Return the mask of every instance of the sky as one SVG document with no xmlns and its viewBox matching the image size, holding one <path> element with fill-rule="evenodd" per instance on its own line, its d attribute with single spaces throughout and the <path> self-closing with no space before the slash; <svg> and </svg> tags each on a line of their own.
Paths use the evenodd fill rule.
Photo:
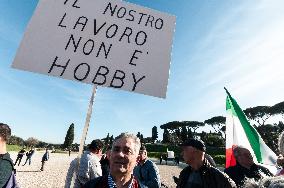
<svg viewBox="0 0 284 188">
<path fill-rule="evenodd" d="M 251 1 L 241 0 L 237 1 L 229 0 L 150 0 L 126 0 L 128 2 L 171 14 L 176 16 L 176 23 L 171 58 L 170 72 L 167 90 L 167 98 L 163 99 L 105 87 L 98 87 L 87 137 L 86 144 L 95 139 L 104 137 L 108 134 L 116 136 L 121 132 L 142 133 L 144 137 L 151 137 L 152 126 L 157 126 L 160 140 L 162 135 L 161 125 L 171 121 L 203 121 L 214 116 L 226 115 L 225 106 L 226 95 L 223 87 L 227 88 L 243 109 L 261 105 L 273 105 L 284 100 L 284 76 L 283 72 L 284 50 L 284 1 L 280 0 L 271 1 L 267 0 Z M 12 128 L 12 134 L 25 139 L 33 137 L 46 142 L 59 144 L 63 143 L 68 128 L 71 123 L 75 123 L 75 137 L 74 142 L 80 143 L 92 89 L 91 85 L 10 68 L 29 21 L 32 16 L 38 2 L 37 0 L 0 0 L 0 118 L 0 122 L 7 123 Z"/>
</svg>

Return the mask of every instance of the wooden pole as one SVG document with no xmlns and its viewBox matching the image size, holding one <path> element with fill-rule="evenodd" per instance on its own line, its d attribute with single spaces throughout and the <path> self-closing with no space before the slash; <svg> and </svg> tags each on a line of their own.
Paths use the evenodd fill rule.
<svg viewBox="0 0 284 188">
<path fill-rule="evenodd" d="M 80 164 L 80 159 L 82 155 L 85 142 L 89 126 L 91 116 L 92 112 L 93 105 L 96 93 L 97 86 L 94 85 L 92 93 L 90 100 L 87 114 L 85 124 L 82 135 L 80 143 L 78 157 L 74 160 L 78 160 L 74 163 L 73 163 L 75 166 L 72 176 L 71 183 L 70 182 L 71 187 L 73 187 L 75 183 L 77 176 L 78 169 Z"/>
<path fill-rule="evenodd" d="M 97 86 L 94 86 L 93 89 L 92 94 L 91 96 L 89 105 L 87 114 L 85 124 L 82 135 L 79 148 L 78 158 L 78 162 L 80 161 L 81 155 L 82 155 L 85 142 L 89 126 L 91 116 L 92 112 L 93 105 L 95 96 L 96 94 L 96 90 Z"/>
</svg>

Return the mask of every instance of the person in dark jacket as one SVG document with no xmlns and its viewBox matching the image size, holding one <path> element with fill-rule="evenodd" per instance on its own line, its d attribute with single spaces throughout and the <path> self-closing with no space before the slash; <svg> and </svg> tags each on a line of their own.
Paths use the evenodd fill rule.
<svg viewBox="0 0 284 188">
<path fill-rule="evenodd" d="M 23 148 L 18 152 L 16 160 L 14 164 L 15 166 L 17 163 L 18 161 L 18 167 L 20 164 L 22 159 L 25 154 L 26 153 L 25 148 Z"/>
<path fill-rule="evenodd" d="M 159 170 L 155 163 L 152 162 L 147 156 L 147 151 L 145 146 L 142 146 L 140 149 L 138 159 L 138 164 L 135 166 L 134 171 L 134 176 L 137 177 L 140 182 L 146 186 L 150 188 L 160 188 L 161 186 L 161 179 L 160 177 Z"/>
<path fill-rule="evenodd" d="M 138 156 L 140 147 L 141 146 L 139 138 L 133 134 L 126 133 L 122 133 L 114 140 L 110 154 L 110 174 L 106 175 L 91 180 L 84 185 L 83 188 L 107 188 L 111 187 L 122 188 L 126 187 L 129 188 L 144 188 L 144 186 L 133 174 L 133 170 L 136 164 L 136 160 Z"/>
<path fill-rule="evenodd" d="M 26 153 L 26 158 L 27 156 L 25 163 L 21 166 L 25 166 L 27 162 L 28 161 L 29 161 L 29 165 L 31 165 L 31 159 L 35 151 L 33 147 L 30 148 L 32 149 L 28 150 L 30 151 Z"/>
<path fill-rule="evenodd" d="M 262 166 L 258 165 L 254 163 L 253 158 L 249 150 L 241 146 L 235 146 L 233 150 L 233 153 L 236 160 L 236 165 L 225 169 L 224 172 L 229 175 L 230 178 L 232 178 L 238 187 L 243 187 L 244 183 L 246 179 L 252 179 L 255 181 L 257 181 L 266 176 L 273 176 L 273 174 L 266 168 Z"/>
<path fill-rule="evenodd" d="M 109 160 L 111 148 L 111 146 L 107 146 L 106 149 L 105 153 L 102 157 L 100 161 L 101 165 L 102 173 L 103 177 L 105 175 L 108 175 L 109 171 Z"/>
<path fill-rule="evenodd" d="M 190 166 L 188 166 L 182 170 L 177 181 L 177 188 L 236 188 L 235 183 L 225 174 L 216 168 L 210 165 L 210 164 L 205 157 L 206 148 L 202 140 L 195 139 L 189 139 L 182 144 L 181 143 L 182 151 L 182 155 L 185 162 Z"/>
<path fill-rule="evenodd" d="M 39 170 L 43 171 L 44 169 L 45 162 L 48 161 L 49 157 L 49 152 L 47 148 L 46 147 L 46 152 L 44 154 L 42 158 L 42 162 L 41 160 L 42 164 L 41 169 Z"/>
</svg>

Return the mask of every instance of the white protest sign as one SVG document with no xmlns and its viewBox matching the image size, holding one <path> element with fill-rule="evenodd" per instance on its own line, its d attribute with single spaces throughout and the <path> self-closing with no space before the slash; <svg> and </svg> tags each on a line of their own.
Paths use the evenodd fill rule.
<svg viewBox="0 0 284 188">
<path fill-rule="evenodd" d="M 28 26 L 13 63 L 11 67 L 15 68 L 87 83 L 126 90 L 153 96 L 165 98 L 166 94 L 171 56 L 172 43 L 175 24 L 175 16 L 170 15 L 129 3 L 117 0 L 40 0 L 33 16 Z"/>
</svg>

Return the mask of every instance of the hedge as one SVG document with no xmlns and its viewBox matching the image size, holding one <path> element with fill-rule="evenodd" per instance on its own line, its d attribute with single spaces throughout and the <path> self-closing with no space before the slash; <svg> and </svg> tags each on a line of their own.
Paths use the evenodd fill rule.
<svg viewBox="0 0 284 188">
<path fill-rule="evenodd" d="M 166 153 L 168 147 L 169 152 L 170 151 L 174 151 L 175 155 L 180 154 L 181 152 L 181 148 L 178 146 L 171 145 L 159 144 L 148 144 L 144 145 L 146 146 L 148 152 L 155 152 Z M 208 150 L 205 152 L 212 156 L 219 155 L 225 155 L 225 148 L 223 147 L 213 147 L 207 146 L 206 150 Z"/>
<path fill-rule="evenodd" d="M 212 156 L 216 164 L 220 165 L 221 166 L 225 166 L 225 162 L 226 158 L 225 160 L 225 155 L 214 155 L 216 156 Z"/>
</svg>

